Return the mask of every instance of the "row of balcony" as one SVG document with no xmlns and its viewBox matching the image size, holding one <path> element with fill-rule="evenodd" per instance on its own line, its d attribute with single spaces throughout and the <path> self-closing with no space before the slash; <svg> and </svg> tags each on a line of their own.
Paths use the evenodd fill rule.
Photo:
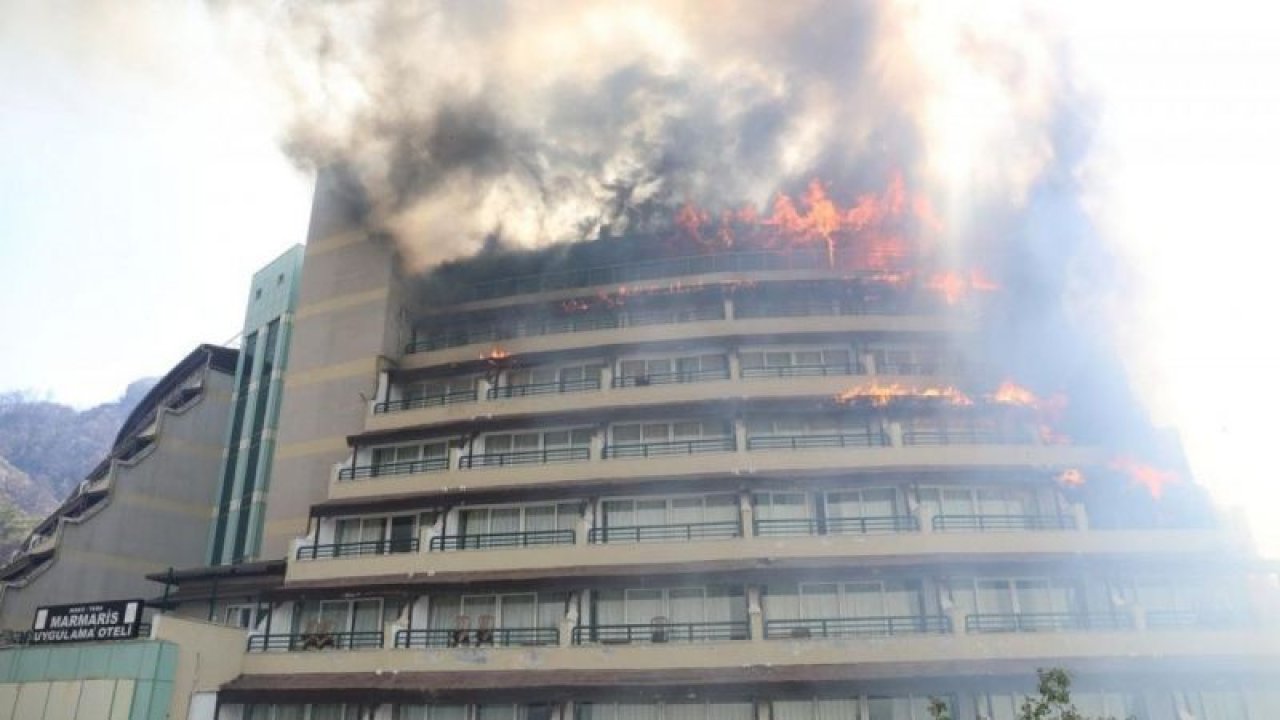
<svg viewBox="0 0 1280 720">
<path fill-rule="evenodd" d="M 800 619 L 764 619 L 760 626 L 763 640 L 798 640 L 840 638 L 870 638 L 915 635 L 1026 633 L 1167 631 L 1184 629 L 1219 630 L 1246 627 L 1247 619 L 1240 614 L 1175 610 L 1121 612 L 987 613 L 810 618 Z M 410 629 L 332 632 L 322 629 L 282 634 L 250 634 L 246 645 L 249 652 L 382 649 L 390 638 L 392 649 L 500 648 L 505 647 L 563 647 L 564 632 L 558 627 L 499 628 L 483 625 L 477 628 Z M 749 621 L 672 622 L 660 616 L 647 623 L 586 625 L 569 628 L 567 639 L 571 645 L 613 645 L 749 641 L 754 639 Z"/>
<path fill-rule="evenodd" d="M 596 454 L 589 445 L 551 447 L 529 450 L 459 454 L 455 462 L 444 456 L 402 462 L 349 466 L 339 469 L 338 480 L 350 480 L 445 471 L 453 467 L 464 470 L 600 460 L 654 458 L 738 452 L 740 447 L 735 436 L 638 443 L 604 444 Z M 762 451 L 892 447 L 898 445 L 889 431 L 869 427 L 864 430 L 840 433 L 748 436 L 743 444 L 746 451 Z M 953 428 L 955 429 L 902 430 L 899 444 L 907 446 L 1034 445 L 1032 434 L 980 428 Z"/>
<path fill-rule="evenodd" d="M 917 514 L 867 517 L 758 519 L 752 523 L 753 535 L 759 537 L 842 535 L 919 532 L 922 522 Z M 735 521 L 704 522 L 597 527 L 587 529 L 586 540 L 591 544 L 665 542 L 686 542 L 740 538 L 744 536 L 742 523 Z M 927 519 L 931 530 L 937 532 L 1005 532 L 1068 531 L 1078 529 L 1078 519 L 1071 515 L 1033 514 L 938 514 Z M 508 532 L 428 536 L 426 546 L 429 551 L 501 550 L 577 544 L 578 534 L 573 528 Z M 424 545 L 418 537 L 381 540 L 303 545 L 296 550 L 297 560 L 312 560 L 411 553 L 419 553 Z"/>
</svg>

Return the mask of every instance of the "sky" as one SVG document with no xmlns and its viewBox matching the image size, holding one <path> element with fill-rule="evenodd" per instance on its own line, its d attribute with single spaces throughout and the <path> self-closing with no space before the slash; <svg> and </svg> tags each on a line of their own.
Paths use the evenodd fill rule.
<svg viewBox="0 0 1280 720">
<path fill-rule="evenodd" d="M 304 237 L 313 178 L 280 153 L 281 98 L 246 77 L 198 2 L 137 0 L 137 13 L 120 13 L 114 3 L 76 3 L 63 0 L 0 0 L 0 391 L 25 390 L 82 408 L 116 398 L 133 379 L 162 373 L 199 342 L 225 342 L 238 332 L 251 273 Z M 1084 0 L 1056 10 L 1082 69 L 1078 80 L 1098 99 L 1098 137 L 1080 174 L 1095 221 L 1131 268 L 1134 286 L 1115 332 L 1134 383 L 1157 422 L 1178 429 L 1197 478 L 1252 521 L 1253 533 L 1268 554 L 1280 557 L 1280 525 L 1268 517 L 1280 498 L 1272 467 L 1272 445 L 1280 429 L 1272 410 L 1280 406 L 1280 323 L 1277 316 L 1277 172 L 1280 156 L 1280 10 L 1262 2 L 1168 3 Z"/>
</svg>

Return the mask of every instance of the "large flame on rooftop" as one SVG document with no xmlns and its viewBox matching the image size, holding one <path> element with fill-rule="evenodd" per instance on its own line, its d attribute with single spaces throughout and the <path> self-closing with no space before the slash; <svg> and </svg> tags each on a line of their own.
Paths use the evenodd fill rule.
<svg viewBox="0 0 1280 720">
<path fill-rule="evenodd" d="M 866 271 L 893 271 L 913 268 L 922 246 L 930 244 L 943 228 L 926 197 L 908 192 L 901 173 L 895 173 L 881 192 L 864 193 L 856 197 L 851 204 L 843 205 L 833 198 L 825 184 L 816 178 L 810 181 L 804 193 L 796 198 L 783 192 L 776 196 L 769 211 L 765 213 L 751 205 L 715 214 L 692 204 L 682 206 L 675 216 L 679 239 L 704 251 L 797 248 L 816 248 L 824 251 L 831 268 Z"/>
</svg>

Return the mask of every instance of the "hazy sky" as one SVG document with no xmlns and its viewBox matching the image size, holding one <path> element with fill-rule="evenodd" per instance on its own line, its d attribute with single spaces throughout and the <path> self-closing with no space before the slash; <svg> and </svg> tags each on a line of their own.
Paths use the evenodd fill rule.
<svg viewBox="0 0 1280 720">
<path fill-rule="evenodd" d="M 204 16 L 203 4 L 176 0 L 123 4 L 33 0 L 0 0 L 0 390 L 30 389 L 81 407 L 114 398 L 136 377 L 161 373 L 197 343 L 225 341 L 239 329 L 250 273 L 305 235 L 311 179 L 290 166 L 278 150 L 278 100 L 244 78 Z M 1246 507 L 1271 554 L 1280 555 L 1280 523 L 1272 523 L 1270 505 L 1280 501 L 1271 452 L 1280 431 L 1280 342 L 1276 168 L 1280 168 L 1280 21 L 1270 3 L 1229 0 L 1213 3 L 1075 2 L 1061 15 L 1087 73 L 1080 79 L 1101 99 L 1100 138 L 1084 173 L 1099 223 L 1134 267 L 1138 284 L 1131 326 L 1118 328 L 1135 382 L 1158 420 L 1180 429 L 1197 475 L 1226 501 Z"/>
</svg>

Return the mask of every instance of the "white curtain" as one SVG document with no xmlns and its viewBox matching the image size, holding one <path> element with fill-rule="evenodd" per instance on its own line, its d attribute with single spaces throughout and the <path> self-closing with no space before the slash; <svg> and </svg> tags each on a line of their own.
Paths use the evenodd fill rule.
<svg viewBox="0 0 1280 720">
<path fill-rule="evenodd" d="M 502 595 L 501 614 L 501 621 L 498 627 L 507 628 L 530 628 L 535 626 L 536 608 L 536 597 L 532 594 Z"/>
<path fill-rule="evenodd" d="M 859 720 L 859 701 L 855 699 L 838 699 L 834 700 L 818 700 L 815 704 L 816 708 L 815 720 Z"/>
<path fill-rule="evenodd" d="M 769 586 L 763 598 L 765 617 L 769 619 L 786 620 L 802 619 L 799 591 L 796 585 L 788 586 Z"/>
<path fill-rule="evenodd" d="M 616 705 L 616 720 L 658 720 L 659 716 L 659 706 L 655 704 L 640 704 L 620 703 Z"/>
<path fill-rule="evenodd" d="M 713 703 L 707 704 L 706 720 L 754 720 L 754 705 L 750 703 Z"/>
<path fill-rule="evenodd" d="M 812 700 L 799 700 L 795 701 L 772 701 L 772 720 L 812 720 L 814 709 Z"/>
</svg>

